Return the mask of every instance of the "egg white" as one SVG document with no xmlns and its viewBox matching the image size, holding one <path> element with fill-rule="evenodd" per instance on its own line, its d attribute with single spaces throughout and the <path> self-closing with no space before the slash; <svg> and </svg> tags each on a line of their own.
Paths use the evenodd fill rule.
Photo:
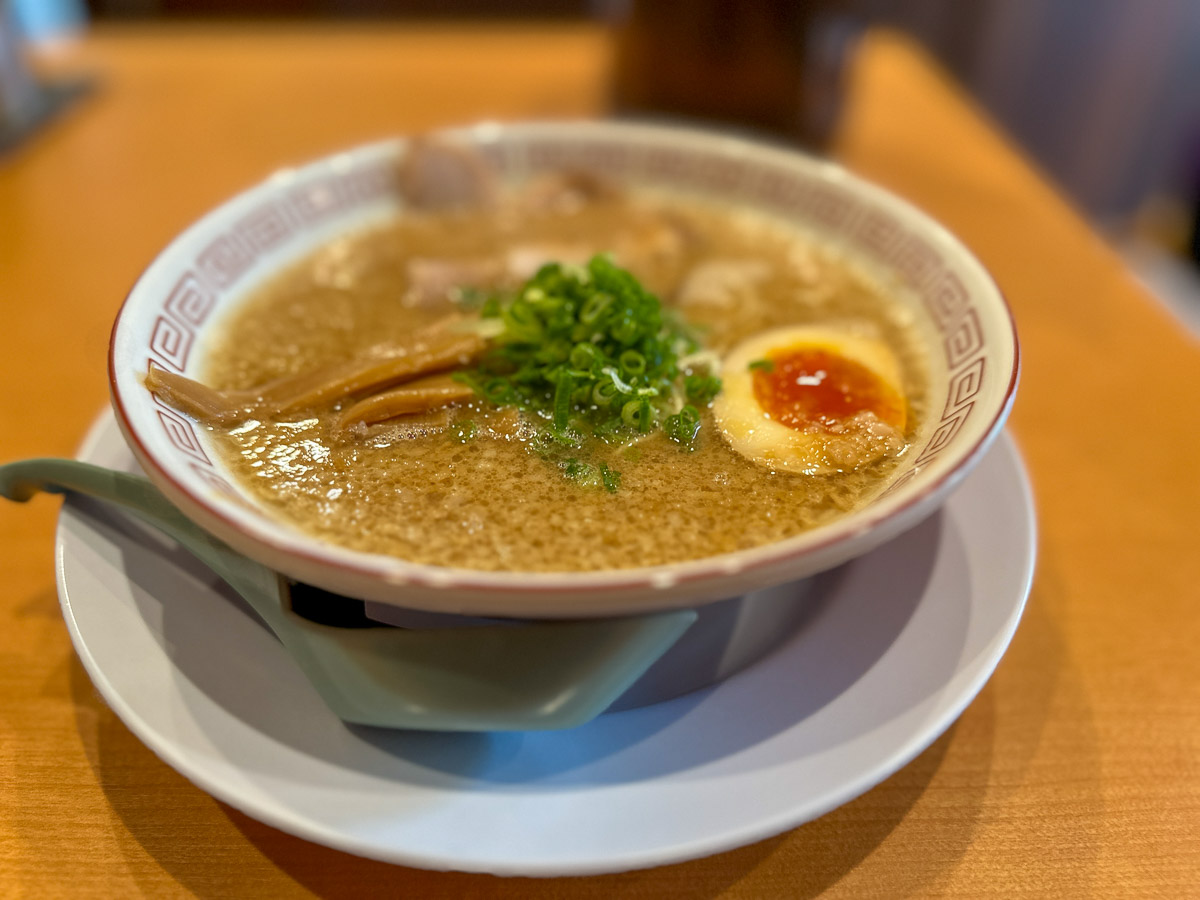
<svg viewBox="0 0 1200 900">
<path fill-rule="evenodd" d="M 722 371 L 723 389 L 713 401 L 712 410 L 723 437 L 737 453 L 757 463 L 776 469 L 809 474 L 826 474 L 849 470 L 879 457 L 901 438 L 895 429 L 880 422 L 865 439 L 854 440 L 818 429 L 800 431 L 773 420 L 757 401 L 754 393 L 752 363 L 786 351 L 802 348 L 818 348 L 864 366 L 905 398 L 900 364 L 889 347 L 880 340 L 822 326 L 795 326 L 775 329 L 755 335 L 735 347 L 725 358 Z"/>
</svg>

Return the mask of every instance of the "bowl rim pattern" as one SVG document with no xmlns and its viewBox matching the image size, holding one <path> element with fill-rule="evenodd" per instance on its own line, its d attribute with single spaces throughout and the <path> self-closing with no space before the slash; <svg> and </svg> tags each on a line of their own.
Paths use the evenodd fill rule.
<svg viewBox="0 0 1200 900">
<path fill-rule="evenodd" d="M 407 143 L 403 138 L 369 144 L 276 173 L 205 214 L 160 252 L 130 290 L 114 320 L 108 358 L 111 399 L 121 430 L 149 476 L 201 524 L 244 539 L 250 556 L 257 546 L 304 564 L 385 582 L 389 585 L 507 594 L 605 592 L 663 588 L 790 565 L 859 539 L 893 519 L 912 525 L 947 496 L 992 444 L 1011 410 L 1020 374 L 1020 351 L 1012 312 L 996 281 L 959 240 L 917 207 L 835 164 L 768 144 L 677 126 L 581 121 L 484 124 L 437 132 L 442 139 L 475 146 L 510 176 L 576 163 L 639 176 L 662 186 L 698 190 L 800 217 L 899 272 L 922 297 L 942 335 L 950 381 L 941 420 L 898 478 L 865 507 L 799 536 L 750 549 L 656 566 L 598 571 L 493 571 L 435 566 L 340 547 L 308 535 L 237 499 L 238 493 L 205 458 L 202 440 L 180 429 L 188 420 L 149 395 L 127 356 L 133 310 L 158 317 L 145 359 L 182 371 L 188 362 L 179 342 L 193 339 L 222 296 L 239 296 L 238 277 L 253 265 L 255 241 L 266 249 L 286 240 L 289 232 L 374 199 L 388 187 L 386 168 Z M 991 376 L 995 401 L 966 427 L 987 371 L 986 332 L 989 328 L 998 350 L 1000 373 Z M 152 410 L 179 455 L 166 459 L 141 432 Z M 195 259 L 176 261 L 184 238 L 217 234 Z M 973 296 L 992 306 L 991 323 L 980 323 Z M 281 213 L 276 200 L 283 190 L 290 205 Z M 253 202 L 269 212 L 255 221 Z"/>
</svg>

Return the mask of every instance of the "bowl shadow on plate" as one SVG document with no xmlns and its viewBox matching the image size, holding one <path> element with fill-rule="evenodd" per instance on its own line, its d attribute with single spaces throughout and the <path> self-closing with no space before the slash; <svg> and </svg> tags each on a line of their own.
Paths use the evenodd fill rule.
<svg viewBox="0 0 1200 900">
<path fill-rule="evenodd" d="M 715 685 L 655 706 L 608 714 L 578 729 L 558 732 L 474 735 L 397 732 L 352 726 L 354 733 L 394 757 L 436 771 L 496 787 L 510 786 L 624 783 L 656 778 L 707 764 L 744 751 L 818 713 L 866 675 L 907 627 L 927 589 L 937 555 L 951 553 L 966 560 L 961 540 L 948 515 L 939 512 L 871 554 L 817 577 L 807 584 L 806 606 L 776 649 L 752 668 Z M 937 692 L 956 669 L 966 640 L 969 610 L 964 602 L 960 621 L 952 623 L 954 638 L 932 649 L 923 669 L 899 691 L 892 715 L 898 715 Z M 831 722 L 812 735 L 802 750 L 819 754 L 858 736 L 854 725 Z M 653 740 L 665 729 L 681 730 L 672 740 L 673 754 L 654 753 Z M 753 695 L 753 684 L 769 681 L 784 687 L 767 697 Z M 715 729 L 709 707 L 722 709 L 721 725 Z M 968 597 L 969 581 L 956 586 Z M 734 694 L 735 700 L 718 697 L 718 691 Z M 952 567 L 966 577 L 966 565 Z"/>
<path fill-rule="evenodd" d="M 142 618 L 160 624 L 158 633 L 180 674 L 214 702 L 255 729 L 303 753 L 337 765 L 346 765 L 346 740 L 366 745 L 352 755 L 361 772 L 405 783 L 503 790 L 542 785 L 623 783 L 655 778 L 715 761 L 755 745 L 819 712 L 871 670 L 906 628 L 926 592 L 935 560 L 948 553 L 966 558 L 951 515 L 941 511 L 884 546 L 808 583 L 806 605 L 777 650 L 751 668 L 768 670 L 775 683 L 799 688 L 775 691 L 768 697 L 745 695 L 732 705 L 717 692 L 747 693 L 749 676 L 761 681 L 764 671 L 746 672 L 664 704 L 605 715 L 579 728 L 558 732 L 459 734 L 398 731 L 346 725 L 331 716 L 297 670 L 295 682 L 273 685 L 274 702 L 268 707 L 254 697 L 253 682 L 270 676 L 271 666 L 255 658 L 232 660 L 229 666 L 213 664 L 213 646 L 197 646 L 198 611 L 215 603 L 231 604 L 254 625 L 240 639 L 243 657 L 287 656 L 269 631 L 241 599 L 187 552 L 148 533 L 142 526 L 89 501 L 75 501 L 75 507 L 119 549 Z M 962 620 L 951 630 L 956 639 L 939 643 L 916 678 L 904 685 L 891 712 L 897 715 L 935 693 L 955 670 L 965 639 L 969 603 L 962 603 Z M 803 751 L 817 753 L 855 737 L 853 727 L 834 720 L 810 738 Z M 654 752 L 654 737 L 666 729 L 681 729 L 671 742 L 683 751 L 667 755 Z M 709 711 L 719 702 L 726 710 L 721 727 L 714 729 Z M 963 583 L 951 587 L 969 595 L 969 573 L 960 565 Z M 329 727 L 314 727 L 313 717 L 326 717 Z"/>
</svg>

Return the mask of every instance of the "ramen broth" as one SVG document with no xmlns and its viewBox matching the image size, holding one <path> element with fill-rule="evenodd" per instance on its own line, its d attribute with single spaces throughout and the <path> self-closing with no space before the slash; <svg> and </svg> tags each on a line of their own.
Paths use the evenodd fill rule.
<svg viewBox="0 0 1200 900">
<path fill-rule="evenodd" d="M 476 398 L 446 409 L 339 432 L 332 423 L 352 398 L 328 408 L 210 428 L 213 442 L 234 476 L 266 508 L 312 535 L 346 547 L 428 564 L 484 570 L 587 571 L 653 565 L 694 559 L 778 542 L 845 514 L 878 493 L 899 461 L 894 455 L 853 470 L 823 476 L 776 471 L 738 455 L 723 439 L 706 406 L 695 450 L 687 453 L 658 430 L 629 446 L 606 448 L 607 458 L 622 473 L 619 491 L 584 489 L 529 447 L 530 430 L 513 409 L 497 409 Z M 922 324 L 911 306 L 893 301 L 873 278 L 780 221 L 683 198 L 636 194 L 542 207 L 411 215 L 335 240 L 264 285 L 228 316 L 207 355 L 203 381 L 220 390 L 241 390 L 369 353 L 437 320 L 474 295 L 450 283 L 457 279 L 485 288 L 515 284 L 513 273 L 541 257 L 583 259 L 592 252 L 609 251 L 696 329 L 704 349 L 720 356 L 745 338 L 782 325 L 841 324 L 884 340 L 901 364 L 908 417 L 904 436 L 910 443 L 926 421 L 928 385 Z M 433 270 L 435 285 L 417 284 Z"/>
</svg>

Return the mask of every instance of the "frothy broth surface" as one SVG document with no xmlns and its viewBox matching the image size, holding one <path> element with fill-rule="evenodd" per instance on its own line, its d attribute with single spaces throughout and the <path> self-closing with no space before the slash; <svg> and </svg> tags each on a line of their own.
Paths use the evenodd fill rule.
<svg viewBox="0 0 1200 900">
<path fill-rule="evenodd" d="M 629 448 L 606 448 L 607 457 L 623 474 L 619 491 L 585 489 L 563 477 L 561 469 L 529 450 L 526 431 L 514 427 L 515 415 L 475 400 L 449 410 L 335 435 L 330 425 L 338 408 L 212 429 L 213 440 L 234 476 L 267 507 L 306 532 L 346 547 L 436 565 L 487 570 L 550 571 L 628 568 L 700 558 L 788 539 L 855 508 L 880 491 L 899 461 L 888 457 L 853 471 L 821 476 L 775 471 L 737 455 L 723 440 L 708 409 L 701 410 L 701 437 L 694 452 L 686 452 L 657 431 Z M 525 211 L 415 215 L 336 240 L 276 277 L 229 315 L 206 357 L 204 380 L 218 389 L 243 389 L 366 353 L 446 314 L 454 306 L 446 291 L 430 298 L 411 283 L 414 261 L 459 261 L 609 251 L 696 327 L 705 348 L 720 354 L 757 332 L 786 325 L 842 323 L 885 339 L 901 363 L 909 416 L 905 437 L 911 441 L 927 418 L 928 379 L 921 324 L 911 306 L 891 301 L 872 279 L 779 221 L 679 198 L 633 194 L 591 203 Z M 706 289 L 692 277 L 707 267 L 718 274 Z M 454 424 L 470 421 L 474 434 L 468 441 Z"/>
</svg>

